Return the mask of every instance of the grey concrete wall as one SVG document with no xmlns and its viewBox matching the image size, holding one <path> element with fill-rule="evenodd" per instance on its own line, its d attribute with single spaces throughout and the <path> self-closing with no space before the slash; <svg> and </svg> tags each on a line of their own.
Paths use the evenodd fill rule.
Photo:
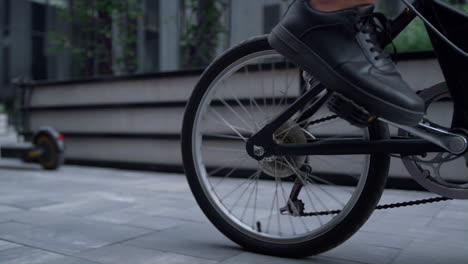
<svg viewBox="0 0 468 264">
<path fill-rule="evenodd" d="M 85 83 L 69 84 L 65 86 L 59 86 L 55 85 L 49 86 L 46 85 L 34 90 L 30 104 L 32 106 L 78 105 L 117 103 L 159 102 L 187 100 L 199 76 L 187 76 L 174 78 L 168 77 L 163 77 L 155 79 L 137 80 Z"/>
<path fill-rule="evenodd" d="M 165 139 L 137 138 L 124 138 L 66 137 L 66 157 L 70 159 L 161 164 L 178 166 L 182 164 L 179 141 L 176 137 L 180 134 L 184 109 L 183 104 L 169 107 L 142 107 L 98 109 L 83 109 L 36 111 L 30 113 L 29 125 L 33 130 L 45 125 L 49 125 L 65 133 L 150 134 L 166 134 L 177 136 Z M 80 83 L 64 85 L 45 85 L 31 89 L 30 107 L 48 107 L 68 105 L 77 106 L 140 103 L 179 102 L 188 100 L 199 76 L 191 75 L 179 77 L 160 77 L 151 79 Z M 397 66 L 402 70 L 404 77 L 416 91 L 444 81 L 436 60 L 400 61 Z M 250 89 L 248 85 L 252 78 L 283 80 L 288 76 L 298 76 L 292 84 L 291 95 L 297 94 L 299 87 L 299 74 L 285 71 L 281 72 L 277 71 L 273 77 L 269 72 L 261 76 L 252 72 L 248 75 L 236 74 L 236 80 L 231 84 L 243 95 L 261 95 L 261 91 Z M 432 110 L 431 115 L 434 120 L 447 123 L 447 118 L 450 114 L 448 104 L 440 103 Z M 212 151 L 209 155 L 210 165 L 229 165 L 231 158 Z M 394 177 L 409 177 L 400 160 L 394 159 L 390 173 Z M 358 168 L 353 167 L 354 159 L 349 159 L 340 162 L 333 170 L 340 171 L 344 166 L 349 173 Z M 450 177 L 455 178 L 465 177 L 456 172 L 465 171 L 456 166 L 465 166 L 463 162 L 450 169 Z M 342 127 L 329 126 L 327 131 L 315 131 L 323 134 L 344 131 Z M 312 165 L 318 169 L 324 161 L 316 160 Z M 211 142 L 213 146 L 231 144 L 224 142 Z M 254 164 L 244 163 L 242 167 L 250 167 Z M 397 133 L 394 128 L 391 133 Z"/>
</svg>

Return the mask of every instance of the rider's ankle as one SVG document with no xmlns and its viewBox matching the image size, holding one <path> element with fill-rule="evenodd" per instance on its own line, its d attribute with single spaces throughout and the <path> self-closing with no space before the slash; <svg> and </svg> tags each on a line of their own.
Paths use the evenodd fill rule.
<svg viewBox="0 0 468 264">
<path fill-rule="evenodd" d="M 358 6 L 363 5 L 371 4 L 375 4 L 375 0 L 309 0 L 309 3 L 311 7 L 319 11 L 324 12 L 330 12 L 342 10 L 347 9 Z"/>
</svg>

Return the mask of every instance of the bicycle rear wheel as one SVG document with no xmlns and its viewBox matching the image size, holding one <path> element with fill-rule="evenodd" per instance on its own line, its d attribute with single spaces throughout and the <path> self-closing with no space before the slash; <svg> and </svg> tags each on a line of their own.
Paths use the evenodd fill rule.
<svg viewBox="0 0 468 264">
<path fill-rule="evenodd" d="M 389 155 L 312 156 L 274 157 L 258 162 L 247 154 L 245 144 L 247 139 L 262 128 L 302 93 L 307 87 L 301 84 L 301 71 L 270 47 L 266 37 L 257 37 L 231 49 L 218 59 L 205 71 L 195 89 L 187 107 L 182 132 L 182 148 L 184 165 L 190 187 L 200 207 L 212 223 L 229 238 L 249 250 L 266 254 L 290 257 L 302 257 L 321 253 L 342 243 L 359 229 L 372 213 L 382 194 L 389 166 Z M 388 139 L 388 128 L 377 121 L 365 129 L 355 127 L 334 115 L 324 105 L 313 117 L 297 123 L 297 115 L 288 120 L 273 136 L 281 143 L 306 143 L 309 139 L 346 138 L 356 138 L 368 140 Z M 318 213 L 305 216 L 311 210 Z"/>
</svg>

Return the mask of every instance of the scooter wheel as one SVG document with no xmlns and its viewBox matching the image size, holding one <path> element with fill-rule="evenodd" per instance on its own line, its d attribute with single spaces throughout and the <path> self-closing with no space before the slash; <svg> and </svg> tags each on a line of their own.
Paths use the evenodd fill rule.
<svg viewBox="0 0 468 264">
<path fill-rule="evenodd" d="M 58 169 L 63 162 L 63 153 L 60 149 L 58 145 L 57 139 L 56 139 L 50 135 L 46 134 L 42 134 L 35 138 L 33 142 L 36 148 L 41 150 L 41 153 L 38 159 L 39 164 L 46 170 L 54 170 Z"/>
</svg>

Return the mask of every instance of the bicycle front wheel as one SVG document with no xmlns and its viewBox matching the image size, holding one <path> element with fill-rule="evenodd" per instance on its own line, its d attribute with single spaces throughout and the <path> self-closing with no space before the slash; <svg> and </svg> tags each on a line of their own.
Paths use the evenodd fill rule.
<svg viewBox="0 0 468 264">
<path fill-rule="evenodd" d="M 389 155 L 358 155 L 270 157 L 261 161 L 254 160 L 247 154 L 245 144 L 247 139 L 262 128 L 308 88 L 302 84 L 301 71 L 270 47 L 266 37 L 257 37 L 229 50 L 206 70 L 195 89 L 187 107 L 182 132 L 182 148 L 184 165 L 190 187 L 200 207 L 212 223 L 229 238 L 249 250 L 266 254 L 290 257 L 301 257 L 321 253 L 342 243 L 361 227 L 373 211 L 382 194 L 389 166 Z M 306 143 L 309 139 L 346 138 L 376 140 L 388 138 L 388 129 L 379 122 L 374 122 L 370 127 L 363 129 L 355 127 L 331 113 L 326 107 L 322 106 L 314 116 L 301 121 L 296 114 L 274 133 L 275 140 L 282 143 Z"/>
</svg>

